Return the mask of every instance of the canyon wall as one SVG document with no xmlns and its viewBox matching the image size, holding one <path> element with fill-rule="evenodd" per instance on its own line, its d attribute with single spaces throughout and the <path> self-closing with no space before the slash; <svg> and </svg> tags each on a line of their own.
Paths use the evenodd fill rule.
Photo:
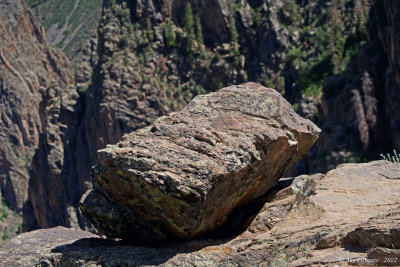
<svg viewBox="0 0 400 267">
<path fill-rule="evenodd" d="M 337 1 L 263 1 L 193 0 L 189 1 L 153 0 L 120 1 L 104 0 L 98 29 L 83 48 L 76 63 L 75 76 L 66 57 L 55 49 L 48 47 L 43 29 L 22 1 L 0 0 L 1 35 L 0 66 L 0 186 L 7 205 L 23 213 L 25 230 L 61 225 L 75 227 L 91 227 L 77 210 L 80 197 L 92 185 L 91 168 L 96 159 L 96 151 L 120 140 L 123 135 L 148 125 L 158 117 L 180 109 L 196 95 L 217 90 L 228 85 L 251 81 L 276 89 L 290 101 L 299 114 L 316 122 L 323 130 L 320 139 L 306 158 L 299 163 L 293 173 L 323 171 L 342 162 L 378 158 L 380 153 L 400 147 L 399 120 L 396 114 L 400 103 L 399 92 L 399 1 L 374 1 L 359 0 Z"/>
</svg>

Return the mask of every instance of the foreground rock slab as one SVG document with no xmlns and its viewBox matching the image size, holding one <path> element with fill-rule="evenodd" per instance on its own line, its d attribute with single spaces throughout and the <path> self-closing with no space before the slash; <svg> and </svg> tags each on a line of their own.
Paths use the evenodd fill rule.
<svg viewBox="0 0 400 267">
<path fill-rule="evenodd" d="M 22 234 L 12 239 L 0 248 L 0 266 L 35 266 L 43 255 L 50 253 L 54 248 L 69 244 L 84 238 L 94 238 L 99 239 L 98 236 L 91 233 L 80 230 L 61 227 L 56 227 L 50 229 L 42 230 L 38 230 Z"/>
<path fill-rule="evenodd" d="M 400 266 L 400 246 L 399 242 L 400 224 L 400 165 L 382 161 L 363 164 L 344 164 L 324 175 L 302 176 L 295 178 L 289 186 L 275 193 L 271 191 L 266 196 L 271 200 L 266 203 L 245 232 L 226 238 L 206 238 L 177 243 L 173 243 L 157 248 L 124 245 L 116 241 L 100 239 L 90 233 L 58 227 L 53 229 L 40 230 L 23 234 L 13 239 L 0 249 L 0 262 L 7 266 L 33 266 L 36 262 L 43 266 L 323 266 Z"/>
<path fill-rule="evenodd" d="M 96 188 L 86 193 L 81 202 L 81 210 L 93 223 L 100 233 L 134 242 L 147 242 L 180 238 L 193 238 L 221 227 L 232 210 L 245 204 L 262 195 L 277 183 L 278 179 L 299 159 L 306 154 L 318 137 L 320 129 L 311 122 L 297 115 L 290 104 L 275 90 L 253 83 L 247 83 L 239 86 L 233 86 L 222 89 L 217 92 L 195 97 L 183 110 L 158 119 L 150 126 L 127 135 L 117 145 L 109 145 L 98 153 L 99 160 L 94 169 Z"/>
</svg>

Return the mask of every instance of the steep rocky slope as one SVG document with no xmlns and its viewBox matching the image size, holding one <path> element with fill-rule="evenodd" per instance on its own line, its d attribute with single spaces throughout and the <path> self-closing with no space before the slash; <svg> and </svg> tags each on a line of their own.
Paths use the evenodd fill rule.
<svg viewBox="0 0 400 267">
<path fill-rule="evenodd" d="M 7 240 L 16 236 L 17 235 L 22 233 L 22 217 L 14 210 L 10 209 L 7 204 L 4 197 L 1 196 L 1 190 L 0 193 L 0 246 L 4 244 Z"/>
<path fill-rule="evenodd" d="M 110 127 L 101 126 L 104 130 L 91 132 L 102 141 L 102 132 L 106 132 L 106 139 L 113 140 L 108 131 L 117 132 L 117 138 L 124 132 L 129 132 L 137 122 L 125 119 L 134 116 L 125 108 L 137 104 L 126 99 L 135 99 L 131 92 L 144 92 L 159 109 L 158 115 L 177 109 L 198 93 L 213 91 L 224 86 L 250 80 L 277 89 L 291 102 L 299 113 L 324 127 L 327 133 L 316 150 L 299 167 L 298 171 L 324 170 L 345 161 L 360 161 L 366 158 L 376 158 L 385 148 L 381 146 L 392 147 L 393 136 L 382 130 L 391 122 L 385 108 L 385 98 L 374 89 L 383 82 L 382 77 L 387 64 L 381 59 L 387 56 L 383 48 L 387 42 L 374 32 L 384 33 L 386 29 L 372 29 L 377 26 L 376 12 L 380 12 L 379 17 L 389 18 L 387 25 L 394 25 L 397 17 L 390 13 L 385 13 L 382 2 L 360 1 L 224 1 L 167 1 L 160 3 L 156 1 L 104 1 L 102 22 L 99 28 L 98 42 L 93 40 L 85 53 L 87 60 L 77 69 L 82 91 L 89 89 L 87 103 L 100 100 L 99 108 L 88 109 L 96 124 L 107 122 Z M 374 47 L 379 56 L 370 57 L 367 47 Z M 99 145 L 90 145 L 90 153 L 93 157 Z M 364 67 L 364 61 L 370 61 L 369 68 Z M 389 100 L 397 104 L 396 96 Z"/>
<path fill-rule="evenodd" d="M 31 266 L 39 263 L 43 266 L 355 266 L 399 266 L 400 262 L 400 190 L 400 165 L 382 161 L 377 161 L 364 164 L 344 164 L 324 175 L 320 174 L 309 176 L 304 175 L 293 179 L 281 181 L 281 186 L 264 195 L 264 201 L 254 202 L 240 210 L 230 219 L 243 223 L 242 228 L 236 224 L 223 234 L 179 243 L 171 243 L 157 248 L 134 246 L 130 246 L 114 240 L 104 240 L 93 234 L 79 230 L 69 229 L 61 227 L 24 233 L 8 242 L 0 252 L 0 260 L 8 266 Z"/>
<path fill-rule="evenodd" d="M 399 151 L 399 135 L 400 123 L 397 115 L 400 102 L 399 93 L 400 89 L 399 68 L 399 42 L 400 30 L 399 26 L 400 20 L 399 10 L 400 1 L 376 1 L 371 10 L 367 27 L 367 38 L 366 43 L 359 47 L 359 51 L 354 57 L 344 72 L 327 78 L 324 85 L 321 113 L 323 133 L 316 147 L 317 154 L 310 158 L 310 169 L 316 170 L 320 166 L 333 166 L 341 162 L 347 161 L 362 160 L 366 157 L 375 157 L 384 151 L 392 151 L 394 146 Z"/>
<path fill-rule="evenodd" d="M 152 70 L 153 75 L 145 72 L 141 76 L 155 86 L 162 88 L 169 95 L 174 93 L 172 88 L 180 86 L 182 90 L 176 96 L 198 87 L 198 91 L 207 90 L 214 90 L 228 84 L 236 84 L 249 80 L 276 88 L 293 102 L 302 99 L 302 93 L 308 96 L 317 96 L 321 91 L 324 78 L 345 68 L 351 57 L 357 50 L 358 45 L 365 39 L 365 26 L 370 5 L 369 1 L 290 1 L 235 1 L 231 0 L 209 1 L 124 1 L 106 1 L 103 8 L 104 14 L 100 28 L 100 40 L 108 42 L 114 58 L 125 57 L 126 62 L 137 62 Z M 142 74 L 141 70 L 135 72 Z"/>
<path fill-rule="evenodd" d="M 390 137 L 393 138 L 393 142 L 396 147 L 400 148 L 400 120 L 399 116 L 392 116 L 398 113 L 400 102 L 400 27 L 399 23 L 400 19 L 400 1 L 385 1 L 383 6 L 386 19 L 386 24 L 384 23 L 377 28 L 377 33 L 385 51 L 388 64 L 385 72 L 381 72 L 385 75 L 385 87 L 384 99 L 386 104 L 385 107 L 385 114 L 388 119 L 389 125 Z M 379 20 L 382 13 L 378 13 L 374 19 Z"/>
<path fill-rule="evenodd" d="M 19 16 L 19 11 L 27 9 L 19 2 L 2 0 L 2 21 L 19 20 L 28 27 L 1 26 L 7 38 L 2 39 L 1 51 L 3 60 L 1 79 L 19 83 L 15 90 L 2 90 L 11 86 L 2 82 L 1 138 L 2 158 L 0 172 L 3 195 L 11 206 L 21 209 L 25 202 L 24 215 L 26 229 L 64 225 L 86 225 L 76 208 L 80 197 L 91 184 L 90 170 L 99 149 L 110 143 L 116 143 L 124 134 L 146 126 L 160 116 L 181 108 L 197 94 L 216 90 L 226 85 L 251 80 L 277 89 L 291 102 L 300 114 L 323 125 L 323 135 L 316 148 L 297 170 L 313 171 L 350 160 L 362 160 L 364 156 L 377 157 L 385 145 L 398 145 L 399 120 L 395 115 L 399 104 L 398 93 L 398 13 L 399 1 L 378 1 L 374 2 L 358 0 L 334 1 L 260 1 L 256 0 L 242 1 L 140 1 L 104 1 L 100 24 L 97 33 L 82 50 L 82 61 L 77 64 L 76 87 L 68 89 L 73 80 L 66 69 L 67 61 L 56 51 L 46 48 L 43 32 L 31 15 Z M 63 6 L 56 1 L 36 2 L 42 12 Z M 10 44 L 7 36 L 24 39 L 29 45 Z M 85 1 L 61 1 L 69 6 L 73 3 L 80 5 Z M 17 51 L 19 56 L 11 60 L 13 51 Z M 85 8 L 77 9 L 73 12 L 84 12 Z"/>
<path fill-rule="evenodd" d="M 85 92 L 86 136 L 91 136 L 88 146 L 90 158 L 81 158 L 81 162 L 90 162 L 96 155 L 96 151 L 107 144 L 116 142 L 123 134 L 144 126 L 159 116 L 180 108 L 197 94 L 216 90 L 230 84 L 236 84 L 250 80 L 276 89 L 295 105 L 295 109 L 303 116 L 318 121 L 319 115 L 318 104 L 321 94 L 323 80 L 326 76 L 342 71 L 365 37 L 365 25 L 370 5 L 369 1 L 322 1 L 318 2 L 274 1 L 167 1 L 113 1 L 105 0 L 103 6 L 103 15 L 97 36 L 85 48 L 83 61 L 78 65 L 77 78 L 79 90 Z"/>
<path fill-rule="evenodd" d="M 64 51 L 72 62 L 74 64 L 79 61 L 82 54 L 82 49 L 84 45 L 91 36 L 97 29 L 101 16 L 101 12 L 102 0 L 24 0 L 32 10 L 40 23 L 43 25 L 46 31 L 46 37 L 49 44 L 60 48 Z"/>
<path fill-rule="evenodd" d="M 43 28 L 38 24 L 32 13 L 22 1 L 4 0 L 0 2 L 0 31 L 1 35 L 0 42 L 0 117 L 1 121 L 0 128 L 0 184 L 2 193 L 9 206 L 20 211 L 28 197 L 28 191 L 29 169 L 36 150 L 39 146 L 46 127 L 46 118 L 43 108 L 47 95 L 52 94 L 52 101 L 57 101 L 59 93 L 64 91 L 74 80 L 69 69 L 68 60 L 55 50 L 48 48 Z"/>
<path fill-rule="evenodd" d="M 30 187 L 29 183 L 32 177 L 31 168 L 38 159 L 37 151 L 41 148 L 47 152 L 40 160 L 45 161 L 47 157 L 56 157 L 58 162 L 63 160 L 63 149 L 59 147 L 56 153 L 46 149 L 60 138 L 67 126 L 59 125 L 56 117 L 52 116 L 52 110 L 59 110 L 61 105 L 67 104 L 60 99 L 74 88 L 68 87 L 75 82 L 67 58 L 57 51 L 48 47 L 43 29 L 23 1 L 3 0 L 0 4 L 0 35 L 0 158 L 0 184 L 2 199 L 0 221 L 1 242 L 13 236 L 22 231 L 21 211 L 25 209 L 30 192 Z M 51 131 L 49 128 L 50 124 L 56 125 Z M 44 168 L 39 172 L 42 176 Z"/>
</svg>

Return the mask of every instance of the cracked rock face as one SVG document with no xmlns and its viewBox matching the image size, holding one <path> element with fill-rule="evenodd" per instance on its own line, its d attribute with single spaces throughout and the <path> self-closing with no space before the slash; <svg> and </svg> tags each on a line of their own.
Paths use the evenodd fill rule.
<svg viewBox="0 0 400 267">
<path fill-rule="evenodd" d="M 83 196 L 80 207 L 84 215 L 91 220 L 100 233 L 132 242 L 147 242 L 177 238 L 192 238 L 214 230 L 220 227 L 234 208 L 239 207 L 262 195 L 277 183 L 278 179 L 299 159 L 307 152 L 318 137 L 320 130 L 310 121 L 302 118 L 296 114 L 290 104 L 276 91 L 254 83 L 247 83 L 239 86 L 231 86 L 209 94 L 196 97 L 181 111 L 159 118 L 150 126 L 124 136 L 121 142 L 98 151 L 99 160 L 94 169 L 95 187 Z"/>
<path fill-rule="evenodd" d="M 41 142 L 41 137 L 47 127 L 45 113 L 47 96 L 51 95 L 54 101 L 58 100 L 60 94 L 67 89 L 69 85 L 74 83 L 68 60 L 56 50 L 48 47 L 45 38 L 44 30 L 38 23 L 30 10 L 22 0 L 1 0 L 0 5 L 0 189 L 8 206 L 17 211 L 21 211 L 28 198 L 28 182 L 30 178 L 29 173 L 33 158 Z"/>
</svg>

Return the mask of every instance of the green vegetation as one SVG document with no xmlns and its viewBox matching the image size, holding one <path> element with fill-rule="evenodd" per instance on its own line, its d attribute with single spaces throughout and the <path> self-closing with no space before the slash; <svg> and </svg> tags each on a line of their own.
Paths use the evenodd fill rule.
<svg viewBox="0 0 400 267">
<path fill-rule="evenodd" d="M 7 226 L 8 227 L 0 228 L 0 232 L 1 230 L 3 231 L 2 238 L 0 241 L 0 246 L 2 243 L 2 241 L 4 241 L 15 236 L 17 234 L 22 233 L 22 219 L 18 213 L 14 210 L 11 210 L 7 205 L 6 201 L 4 197 L 2 197 L 1 200 L 1 206 L 2 204 L 0 211 L 0 222 L 4 223 L 3 226 Z"/>
<path fill-rule="evenodd" d="M 6 217 L 7 219 L 8 214 L 5 208 L 2 208 L 0 211 L 0 221 L 3 222 Z"/>
<path fill-rule="evenodd" d="M 235 65 L 239 63 L 240 49 L 239 43 L 238 40 L 239 35 L 236 26 L 236 22 L 235 17 L 236 13 L 240 7 L 240 5 L 233 2 L 233 0 L 229 0 L 229 28 L 232 47 L 231 54 L 234 58 Z"/>
<path fill-rule="evenodd" d="M 304 18 L 300 29 L 301 13 L 296 1 L 286 0 L 280 12 L 284 23 L 284 27 L 289 33 L 292 36 L 297 34 L 299 37 L 289 49 L 287 56 L 287 63 L 291 65 L 298 70 L 299 79 L 297 85 L 304 95 L 309 96 L 316 96 L 322 92 L 324 79 L 329 76 L 345 70 L 351 59 L 357 53 L 359 45 L 363 43 L 365 37 L 365 18 L 367 14 L 357 14 L 358 18 L 355 22 L 354 17 L 356 12 L 355 7 L 344 7 L 345 3 L 350 1 L 340 1 L 327 8 L 321 10 L 320 14 Z M 339 12 L 347 12 L 343 15 Z M 342 9 L 340 5 L 344 5 Z"/>
<path fill-rule="evenodd" d="M 277 75 L 274 75 L 270 78 L 265 75 L 264 78 L 264 86 L 271 88 L 273 88 L 280 92 L 283 95 L 285 95 L 285 80 L 283 76 L 280 76 L 279 72 Z"/>
<path fill-rule="evenodd" d="M 188 2 L 185 9 L 183 24 L 184 25 L 184 29 L 186 33 L 188 38 L 193 39 L 194 39 L 195 35 L 194 21 L 193 17 L 193 13 L 192 8 L 190 3 Z"/>
<path fill-rule="evenodd" d="M 52 34 L 47 34 L 50 44 L 56 47 L 63 49 L 72 61 L 78 60 L 84 43 L 89 39 L 91 35 L 97 28 L 101 15 L 102 0 L 26 0 L 26 2 L 33 11 L 41 24 L 45 27 L 46 31 L 52 28 Z"/>
<path fill-rule="evenodd" d="M 4 241 L 8 239 L 8 233 L 7 228 L 6 226 L 3 230 L 2 240 Z"/>
<path fill-rule="evenodd" d="M 154 40 L 154 32 L 152 28 L 152 23 L 150 17 L 147 17 L 146 20 L 146 35 L 150 43 L 151 42 Z"/>
<path fill-rule="evenodd" d="M 167 47 L 170 48 L 172 48 L 176 46 L 176 34 L 173 28 L 174 24 L 171 18 L 166 25 L 165 23 L 163 26 L 163 27 L 165 35 Z"/>
<path fill-rule="evenodd" d="M 91 81 L 87 83 L 83 86 L 82 87 L 78 87 L 78 91 L 79 93 L 83 93 L 87 91 L 91 86 Z"/>
<path fill-rule="evenodd" d="M 195 94 L 197 95 L 200 94 L 206 94 L 207 92 L 203 87 L 199 85 L 200 86 L 196 86 L 194 90 L 195 90 Z"/>
<path fill-rule="evenodd" d="M 260 7 L 255 8 L 252 10 L 253 14 L 253 21 L 256 27 L 257 26 L 260 24 L 260 23 L 262 19 L 262 6 L 258 6 Z"/>
<path fill-rule="evenodd" d="M 7 204 L 4 197 L 1 198 L 2 205 L 2 209 L 0 211 L 0 221 L 3 222 L 5 218 L 9 217 L 8 216 L 8 213 L 6 209 L 7 205 Z"/>
<path fill-rule="evenodd" d="M 300 9 L 298 5 L 295 0 L 284 0 L 283 3 L 282 8 L 280 11 L 281 15 L 283 18 L 283 23 L 286 25 L 300 26 L 301 22 L 301 16 Z"/>
<path fill-rule="evenodd" d="M 205 58 L 204 49 L 204 39 L 202 31 L 201 19 L 199 15 L 196 15 L 195 18 L 196 37 L 196 40 L 198 45 L 198 49 L 200 53 L 200 57 L 203 59 Z"/>
<path fill-rule="evenodd" d="M 185 9 L 183 24 L 185 33 L 186 33 L 186 37 L 184 47 L 186 53 L 187 59 L 187 60 L 191 65 L 194 63 L 193 46 L 193 42 L 195 39 L 195 32 L 193 14 L 192 8 L 190 3 L 188 2 Z"/>
<path fill-rule="evenodd" d="M 186 54 L 186 58 L 190 65 L 193 65 L 195 61 L 195 54 L 199 54 L 201 59 L 205 59 L 205 53 L 204 40 L 201 22 L 201 19 L 199 15 L 194 15 L 192 8 L 190 3 L 188 2 L 185 9 L 183 23 L 184 30 L 186 34 L 184 42 L 184 50 Z M 170 39 L 173 39 L 171 35 Z M 168 37 L 167 40 L 168 43 Z"/>
<path fill-rule="evenodd" d="M 220 61 L 221 56 L 219 52 L 217 50 L 214 54 L 214 59 L 218 61 L 219 59 Z"/>
<path fill-rule="evenodd" d="M 113 4 L 113 9 L 115 12 L 115 14 L 119 20 L 120 20 L 121 24 L 125 24 L 130 22 L 130 11 L 128 7 L 126 2 L 124 2 L 120 5 L 122 6 L 114 5 Z"/>
<path fill-rule="evenodd" d="M 388 153 L 386 156 L 382 154 L 380 155 L 383 159 L 384 160 L 394 163 L 396 163 L 400 164 L 400 154 L 397 154 L 396 150 L 393 150 L 393 156 Z"/>
</svg>

